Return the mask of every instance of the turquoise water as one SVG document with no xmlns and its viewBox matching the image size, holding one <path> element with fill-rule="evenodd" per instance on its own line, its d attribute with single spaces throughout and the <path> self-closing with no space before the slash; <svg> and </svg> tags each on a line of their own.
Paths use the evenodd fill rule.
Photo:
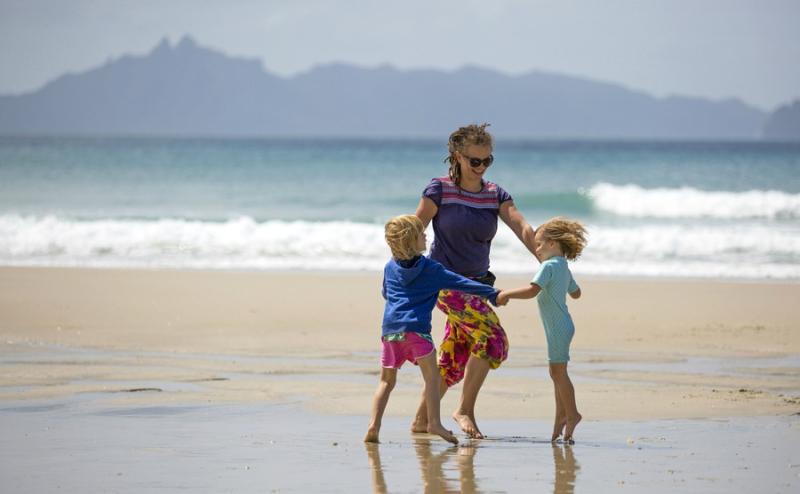
<svg viewBox="0 0 800 494">
<path fill-rule="evenodd" d="M 383 246 L 381 225 L 392 215 L 413 212 L 430 177 L 446 175 L 444 140 L 271 140 L 0 138 L 0 264 L 11 265 L 146 266 L 165 267 L 268 269 L 379 269 L 389 252 Z M 495 145 L 495 163 L 486 176 L 508 190 L 527 219 L 535 225 L 555 215 L 573 216 L 587 223 L 592 234 L 589 249 L 573 269 L 587 274 L 798 279 L 800 268 L 800 144 L 749 143 L 500 141 Z M 492 267 L 498 271 L 529 272 L 532 260 L 507 228 L 501 228 L 493 246 Z"/>
</svg>

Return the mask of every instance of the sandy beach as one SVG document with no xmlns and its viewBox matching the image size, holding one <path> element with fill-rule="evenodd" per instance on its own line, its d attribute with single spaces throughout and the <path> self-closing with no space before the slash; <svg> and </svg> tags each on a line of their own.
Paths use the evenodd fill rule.
<svg viewBox="0 0 800 494">
<path fill-rule="evenodd" d="M 378 368 L 379 332 L 382 310 L 379 274 L 361 274 L 0 268 L 0 340 L 4 360 L 0 400 L 20 400 L 57 397 L 80 392 L 111 391 L 145 387 L 145 382 L 203 383 L 189 390 L 177 389 L 148 396 L 109 394 L 111 400 L 254 402 L 304 396 L 308 409 L 328 413 L 366 414 Z M 800 411 L 800 333 L 797 326 L 800 283 L 618 280 L 586 280 L 582 282 L 584 297 L 570 305 L 577 327 L 571 360 L 583 413 L 590 419 L 655 419 L 777 414 L 786 415 Z M 489 377 L 477 406 L 485 418 L 549 418 L 552 407 L 544 338 L 534 302 L 515 301 L 497 310 L 509 336 L 511 351 L 507 363 Z M 401 384 L 392 398 L 388 413 L 407 416 L 416 404 L 421 378 L 409 365 L 400 373 Z M 498 287 L 514 287 L 526 282 L 525 278 L 499 276 Z M 435 310 L 433 336 L 441 339 L 444 318 Z M 453 404 L 458 392 L 446 395 L 444 409 Z"/>
<path fill-rule="evenodd" d="M 483 431 L 500 442 L 478 442 L 465 452 L 434 443 L 430 454 L 415 454 L 429 439 L 414 438 L 405 431 L 421 391 L 421 377 L 413 366 L 405 366 L 389 404 L 382 444 L 376 455 L 359 445 L 378 373 L 379 328 L 382 314 L 379 273 L 252 272 L 30 268 L 0 268 L 0 421 L 9 446 L 24 443 L 21 455 L 5 456 L 4 474 L 14 466 L 17 487 L 36 487 L 38 477 L 24 475 L 27 456 L 45 454 L 53 440 L 65 451 L 78 451 L 87 445 L 76 431 L 28 443 L 16 436 L 67 423 L 86 431 L 123 416 L 131 434 L 150 434 L 150 424 L 186 420 L 183 435 L 212 434 L 214 422 L 235 435 L 253 432 L 230 425 L 246 416 L 257 420 L 255 444 L 273 437 L 288 441 L 286 429 L 262 423 L 284 420 L 309 448 L 320 439 L 358 449 L 356 464 L 366 469 L 363 479 L 339 487 L 380 491 L 380 454 L 397 458 L 404 447 L 415 470 L 418 458 L 460 468 L 465 454 L 500 461 L 526 444 L 541 444 L 549 465 L 540 475 L 552 475 L 554 457 L 568 460 L 572 452 L 551 453 L 546 439 L 552 414 L 552 388 L 547 373 L 545 343 L 534 302 L 515 301 L 497 310 L 512 344 L 508 362 L 488 376 L 476 408 Z M 800 283 L 589 279 L 581 281 L 584 297 L 570 305 L 577 327 L 570 367 L 584 421 L 576 434 L 575 456 L 583 456 L 583 472 L 599 466 L 593 453 L 581 453 L 579 448 L 631 448 L 642 437 L 664 465 L 657 473 L 631 466 L 644 487 L 674 467 L 658 444 L 662 439 L 688 455 L 700 441 L 719 440 L 719 427 L 727 427 L 723 444 L 758 444 L 739 453 L 754 461 L 765 454 L 781 465 L 775 486 L 797 486 L 800 395 L 800 333 L 797 326 Z M 720 460 L 709 459 L 709 468 L 722 469 L 707 491 L 756 474 L 753 470 L 728 469 Z M 767 428 L 776 439 L 787 433 L 790 441 L 777 449 L 755 431 Z M 461 387 L 454 388 L 443 400 L 443 417 L 454 409 Z M 294 430 L 312 422 L 325 433 L 315 439 Z M 280 488 L 302 492 L 302 485 L 288 480 L 293 470 L 287 466 Z M 528 280 L 500 274 L 497 287 L 514 287 Z M 686 466 L 688 460 L 675 460 L 685 472 L 684 483 L 705 475 Z M 275 449 L 253 447 L 247 454 L 274 458 Z M 443 317 L 434 313 L 434 339 L 442 338 Z M 455 480 L 446 487 L 481 492 Z M 577 477 L 562 489 L 553 492 L 572 492 Z M 494 465 L 476 474 L 492 478 Z M 503 491 L 530 484 L 504 483 Z M 437 478 L 444 483 L 450 474 L 446 467 Z M 626 478 L 608 476 L 608 487 Z M 675 485 L 664 480 L 664 493 Z M 415 483 L 427 481 L 415 473 Z"/>
</svg>

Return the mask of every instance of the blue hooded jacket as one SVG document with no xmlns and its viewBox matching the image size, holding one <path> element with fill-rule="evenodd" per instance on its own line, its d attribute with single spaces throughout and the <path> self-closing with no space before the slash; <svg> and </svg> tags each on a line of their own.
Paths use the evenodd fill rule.
<svg viewBox="0 0 800 494">
<path fill-rule="evenodd" d="M 432 312 L 440 290 L 445 289 L 457 290 L 487 298 L 494 306 L 499 291 L 488 285 L 474 281 L 448 270 L 442 264 L 421 255 L 410 267 L 405 267 L 392 258 L 385 266 L 382 293 L 386 300 L 382 328 L 382 336 L 402 332 L 413 332 L 427 334 L 431 333 L 431 324 Z"/>
</svg>

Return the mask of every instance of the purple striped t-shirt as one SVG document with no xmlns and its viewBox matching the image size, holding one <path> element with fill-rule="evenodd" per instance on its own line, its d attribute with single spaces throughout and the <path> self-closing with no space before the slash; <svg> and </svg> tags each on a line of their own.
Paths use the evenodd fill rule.
<svg viewBox="0 0 800 494">
<path fill-rule="evenodd" d="M 432 222 L 435 237 L 430 252 L 430 258 L 442 263 L 446 268 L 467 277 L 478 277 L 484 275 L 489 269 L 489 255 L 492 240 L 497 230 L 497 221 L 500 205 L 504 202 L 513 200 L 509 193 L 495 183 L 485 181 L 481 191 L 474 193 L 461 189 L 448 177 L 433 178 L 423 192 L 422 196 L 430 199 L 438 206 L 438 211 Z"/>
</svg>

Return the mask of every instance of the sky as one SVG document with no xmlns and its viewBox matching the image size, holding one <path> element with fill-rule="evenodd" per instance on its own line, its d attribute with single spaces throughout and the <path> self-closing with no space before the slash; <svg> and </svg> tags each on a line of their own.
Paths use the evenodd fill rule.
<svg viewBox="0 0 800 494">
<path fill-rule="evenodd" d="M 164 36 L 174 42 L 189 34 L 200 44 L 232 55 L 260 59 L 267 71 L 286 77 L 309 70 L 315 65 L 339 62 L 371 67 L 387 64 L 403 69 L 426 68 L 452 70 L 469 64 L 515 75 L 537 70 L 617 83 L 661 97 L 676 94 L 717 99 L 736 98 L 767 111 L 800 97 L 800 0 L 551 0 L 405 0 L 398 2 L 371 0 L 102 0 L 0 0 L 0 94 L 18 94 L 32 91 L 66 72 L 82 72 L 125 54 L 147 54 Z"/>
</svg>

